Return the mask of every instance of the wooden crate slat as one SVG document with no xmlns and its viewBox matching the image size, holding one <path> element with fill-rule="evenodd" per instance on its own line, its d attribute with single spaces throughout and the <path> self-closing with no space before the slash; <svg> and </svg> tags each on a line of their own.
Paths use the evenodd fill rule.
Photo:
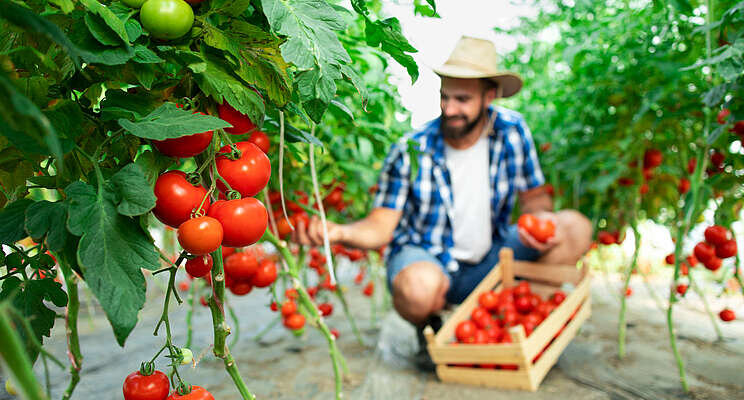
<svg viewBox="0 0 744 400">
<path fill-rule="evenodd" d="M 439 365 L 437 368 L 437 375 L 442 381 L 474 385 L 512 389 L 533 390 L 527 371 L 523 370 L 501 370 L 474 368 L 458 367 L 451 367 L 444 365 Z"/>
<path fill-rule="evenodd" d="M 589 277 L 585 277 L 575 290 L 568 294 L 566 298 L 533 332 L 527 339 L 526 344 L 526 355 L 529 360 L 536 356 L 553 337 L 562 326 L 567 322 L 571 315 L 589 295 L 590 283 Z"/>
<path fill-rule="evenodd" d="M 582 278 L 581 270 L 575 266 L 569 265 L 562 265 L 544 264 L 522 261 L 514 261 L 513 265 L 514 269 L 514 274 L 516 277 L 527 278 L 532 280 L 543 281 L 560 285 L 565 282 L 570 282 L 576 285 Z"/>
<path fill-rule="evenodd" d="M 560 286 L 552 284 L 548 284 L 540 282 L 534 282 L 536 281 L 529 280 L 531 292 L 539 295 L 544 300 L 545 300 L 556 291 L 560 289 Z"/>
<path fill-rule="evenodd" d="M 461 304 L 457 309 L 447 320 L 442 327 L 436 334 L 434 340 L 437 345 L 445 345 L 453 341 L 456 325 L 462 321 L 469 318 L 470 314 L 477 304 L 479 294 L 495 287 L 502 277 L 501 263 L 494 267 L 474 290 Z"/>
<path fill-rule="evenodd" d="M 576 335 L 580 327 L 591 314 L 591 298 L 587 297 L 585 301 L 576 315 L 566 326 L 562 332 L 541 356 L 533 366 L 529 369 L 530 377 L 534 385 L 538 386 L 550 369 L 554 365 L 565 348 Z"/>
<path fill-rule="evenodd" d="M 433 361 L 438 364 L 456 363 L 463 364 L 489 364 L 493 363 L 502 364 L 524 364 L 524 359 L 522 345 L 514 343 L 507 343 L 503 344 L 451 344 L 442 346 L 430 345 L 428 348 Z"/>
</svg>

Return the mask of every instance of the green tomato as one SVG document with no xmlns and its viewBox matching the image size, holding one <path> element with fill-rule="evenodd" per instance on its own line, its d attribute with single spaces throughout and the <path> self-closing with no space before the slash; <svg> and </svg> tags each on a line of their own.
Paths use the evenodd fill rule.
<svg viewBox="0 0 744 400">
<path fill-rule="evenodd" d="M 181 357 L 182 355 L 181 361 L 181 365 L 184 365 L 192 363 L 193 359 L 193 354 L 191 350 L 187 348 L 181 348 Z"/>
<path fill-rule="evenodd" d="M 139 8 L 148 0 L 122 0 L 123 3 L 128 6 L 132 8 Z"/>
<path fill-rule="evenodd" d="M 152 37 L 159 39 L 178 39 L 190 31 L 194 21 L 194 15 L 191 6 L 182 0 L 147 0 L 142 7 L 140 13 L 140 21 L 144 29 L 149 32 Z"/>
</svg>

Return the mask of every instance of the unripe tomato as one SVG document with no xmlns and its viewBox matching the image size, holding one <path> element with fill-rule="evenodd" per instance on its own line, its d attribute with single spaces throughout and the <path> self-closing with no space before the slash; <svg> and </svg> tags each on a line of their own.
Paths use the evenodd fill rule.
<svg viewBox="0 0 744 400">
<path fill-rule="evenodd" d="M 228 133 L 233 134 L 244 134 L 256 128 L 256 125 L 251 121 L 249 117 L 241 113 L 235 109 L 226 102 L 224 102 L 218 106 L 218 112 L 219 118 L 231 124 L 232 127 L 223 129 Z"/>
<path fill-rule="evenodd" d="M 214 251 L 221 245 L 223 237 L 223 229 L 219 221 L 214 218 L 207 216 L 203 216 L 188 220 L 179 226 L 177 234 L 179 244 L 188 252 L 194 255 L 203 255 Z"/>
<path fill-rule="evenodd" d="M 259 147 L 252 143 L 248 142 L 239 142 L 234 145 L 241 153 L 240 159 L 232 160 L 226 156 L 233 152 L 229 145 L 221 148 L 216 159 L 216 163 L 217 169 L 222 178 L 229 184 L 232 189 L 237 191 L 244 197 L 248 197 L 253 196 L 259 192 L 265 187 L 269 180 L 271 175 L 271 167 L 269 159 L 266 155 Z M 223 193 L 227 189 L 221 180 L 217 180 L 217 186 Z"/>
<path fill-rule="evenodd" d="M 140 17 L 140 21 L 144 29 L 154 38 L 166 40 L 179 38 L 189 32 L 194 22 L 194 15 L 191 6 L 183 0 L 148 0 L 141 6 Z"/>
<path fill-rule="evenodd" d="M 181 395 L 175 392 L 169 396 L 166 400 L 215 400 L 213 396 L 205 389 L 199 386 L 191 386 L 191 392 L 187 394 Z"/>
<path fill-rule="evenodd" d="M 202 209 L 205 213 L 209 209 L 210 201 L 205 188 L 199 185 L 193 185 L 187 181 L 185 172 L 173 170 L 162 174 L 157 179 L 154 189 L 154 193 L 156 197 L 156 205 L 152 213 L 163 223 L 172 227 L 176 228 L 189 219 L 193 211 L 201 204 L 203 199 L 206 197 Z"/>
<path fill-rule="evenodd" d="M 202 277 L 210 272 L 214 263 L 210 254 L 205 255 L 196 257 L 187 261 L 185 267 L 186 271 L 194 278 Z"/>
<path fill-rule="evenodd" d="M 193 354 L 191 350 L 187 348 L 181 348 L 181 359 L 180 364 L 183 365 L 191 364 L 193 360 Z"/>
<path fill-rule="evenodd" d="M 15 396 L 18 394 L 16 389 L 14 385 L 11 381 L 10 379 L 7 379 L 5 383 L 5 387 L 6 391 L 9 395 Z"/>
<path fill-rule="evenodd" d="M 147 1 L 145 0 L 122 0 L 123 3 L 128 6 L 132 8 L 139 8 Z"/>
<path fill-rule="evenodd" d="M 168 377 L 162 372 L 156 370 L 150 375 L 143 375 L 138 371 L 133 372 L 126 377 L 123 386 L 123 394 L 125 400 L 164 400 L 168 395 L 170 386 Z"/>
</svg>

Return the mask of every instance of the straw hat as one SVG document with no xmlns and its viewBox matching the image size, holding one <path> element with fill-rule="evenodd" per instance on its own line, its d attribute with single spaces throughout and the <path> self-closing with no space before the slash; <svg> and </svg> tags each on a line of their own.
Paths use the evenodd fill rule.
<svg viewBox="0 0 744 400">
<path fill-rule="evenodd" d="M 433 68 L 435 73 L 443 77 L 460 78 L 487 78 L 499 84 L 502 93 L 500 97 L 509 97 L 517 93 L 523 85 L 522 79 L 516 74 L 498 69 L 499 59 L 495 46 L 491 41 L 477 38 L 462 36 L 449 58 L 440 68 Z"/>
</svg>

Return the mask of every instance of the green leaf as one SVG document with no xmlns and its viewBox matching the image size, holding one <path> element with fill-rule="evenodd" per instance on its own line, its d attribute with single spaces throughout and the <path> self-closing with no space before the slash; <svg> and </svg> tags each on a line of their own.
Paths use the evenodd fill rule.
<svg viewBox="0 0 744 400">
<path fill-rule="evenodd" d="M 124 23 L 114 12 L 104 5 L 95 0 L 80 0 L 81 3 L 92 13 L 100 17 L 107 27 L 126 45 L 128 45 L 129 40 Z M 102 42 L 102 44 L 114 45 L 117 43 L 106 43 Z M 86 25 L 88 21 L 86 18 Z"/>
<path fill-rule="evenodd" d="M 156 199 L 152 188 L 142 170 L 136 163 L 130 163 L 111 177 L 110 181 L 118 196 L 121 199 L 116 209 L 120 214 L 128 216 L 136 216 L 146 213 L 155 207 Z"/>
<path fill-rule="evenodd" d="M 413 83 L 415 83 L 419 74 L 417 65 L 414 59 L 407 53 L 415 53 L 417 51 L 402 34 L 400 23 L 397 18 L 387 18 L 389 19 L 374 21 L 367 20 L 365 30 L 367 43 L 373 47 L 381 46 L 382 50 L 391 56 L 406 69 Z"/>
<path fill-rule="evenodd" d="M 133 72 L 137 79 L 140 84 L 146 89 L 150 90 L 155 80 L 157 71 L 155 67 L 149 64 L 140 65 L 135 68 Z"/>
<path fill-rule="evenodd" d="M 260 121 L 263 117 L 265 110 L 263 101 L 259 95 L 229 73 L 222 64 L 221 61 L 210 55 L 204 55 L 207 61 L 206 68 L 203 72 L 195 75 L 197 83 L 202 91 L 207 95 L 213 98 L 219 103 L 226 101 L 234 108 L 242 113 L 247 115 L 252 121 Z"/>
<path fill-rule="evenodd" d="M 139 120 L 152 112 L 162 104 L 162 100 L 148 92 L 142 92 L 134 94 L 121 90 L 107 90 L 105 99 L 100 103 L 101 119 L 107 121 L 123 118 Z M 139 70 L 148 66 L 138 66 Z"/>
<path fill-rule="evenodd" d="M 341 66 L 341 71 L 346 78 L 348 78 L 357 90 L 361 98 L 362 102 L 362 109 L 366 110 L 368 102 L 369 95 L 367 87 L 363 79 L 358 75 L 354 69 L 347 65 Z"/>
<path fill-rule="evenodd" d="M 335 99 L 331 101 L 331 105 L 332 105 L 339 110 L 352 121 L 354 120 L 354 116 L 351 110 L 343 103 Z"/>
<path fill-rule="evenodd" d="M 173 158 L 167 157 L 158 152 L 149 151 L 145 151 L 138 156 L 135 162 L 140 168 L 147 180 L 149 186 L 153 187 L 160 173 L 175 162 Z"/>
<path fill-rule="evenodd" d="M 0 243 L 11 244 L 16 242 L 28 236 L 24 228 L 25 215 L 27 207 L 31 205 L 33 201 L 29 199 L 20 199 L 9 204 L 0 211 Z"/>
<path fill-rule="evenodd" d="M 138 63 L 161 63 L 166 61 L 161 58 L 154 52 L 145 46 L 139 44 L 134 47 L 134 56 L 132 60 Z"/>
<path fill-rule="evenodd" d="M 121 40 L 116 33 L 111 30 L 106 23 L 100 16 L 90 13 L 86 13 L 84 17 L 85 23 L 93 37 L 101 44 L 109 46 L 116 46 L 121 44 Z"/>
<path fill-rule="evenodd" d="M 72 60 L 76 68 L 80 68 L 81 64 L 79 51 L 58 26 L 41 17 L 32 11 L 13 2 L 8 0 L 0 0 L 0 17 L 5 19 L 27 31 L 39 33 L 44 35 L 64 48 L 68 55 Z"/>
<path fill-rule="evenodd" d="M 703 99 L 704 104 L 709 107 L 713 107 L 721 102 L 723 98 L 729 89 L 729 84 L 725 83 L 713 87 L 704 94 Z"/>
<path fill-rule="evenodd" d="M 69 234 L 66 227 L 67 215 L 67 204 L 61 201 L 53 202 L 43 200 L 34 203 L 29 206 L 26 212 L 25 223 L 25 227 L 29 234 L 35 241 L 40 242 L 45 238 L 48 248 L 54 251 L 59 251 L 63 249 Z"/>
<path fill-rule="evenodd" d="M 117 213 L 115 193 L 106 189 L 99 197 L 91 186 L 79 181 L 71 184 L 65 190 L 69 203 L 68 229 L 75 235 L 81 235 L 77 256 L 80 266 L 86 277 L 86 282 L 99 301 L 111 324 L 118 343 L 122 346 L 137 322 L 137 314 L 144 304 L 146 288 L 145 280 L 140 268 L 155 270 L 159 265 L 159 258 L 154 245 L 135 219 Z"/>
<path fill-rule="evenodd" d="M 78 52 L 85 61 L 90 64 L 119 65 L 124 64 L 132 58 L 135 54 L 133 48 L 129 45 L 118 47 L 105 46 L 99 43 L 92 35 L 81 20 L 71 28 L 70 38 L 75 44 Z"/>
<path fill-rule="evenodd" d="M 711 145 L 716 142 L 721 135 L 726 131 L 727 126 L 725 125 L 720 125 L 708 136 L 707 141 L 708 145 Z"/>
<path fill-rule="evenodd" d="M 249 0 L 214 0 L 209 2 L 211 7 L 214 12 L 224 15 L 231 16 L 237 16 L 250 9 L 252 10 L 251 1 Z"/>
<path fill-rule="evenodd" d="M 74 10 L 74 3 L 70 0 L 49 0 L 49 2 L 57 6 L 66 14 L 68 14 Z"/>
<path fill-rule="evenodd" d="M 134 122 L 122 118 L 118 120 L 119 124 L 130 133 L 136 136 L 147 139 L 160 140 L 185 136 L 231 126 L 230 124 L 218 118 L 209 115 L 195 114 L 182 108 L 178 108 L 175 103 L 167 102 L 143 118 L 139 119 Z"/>
</svg>

